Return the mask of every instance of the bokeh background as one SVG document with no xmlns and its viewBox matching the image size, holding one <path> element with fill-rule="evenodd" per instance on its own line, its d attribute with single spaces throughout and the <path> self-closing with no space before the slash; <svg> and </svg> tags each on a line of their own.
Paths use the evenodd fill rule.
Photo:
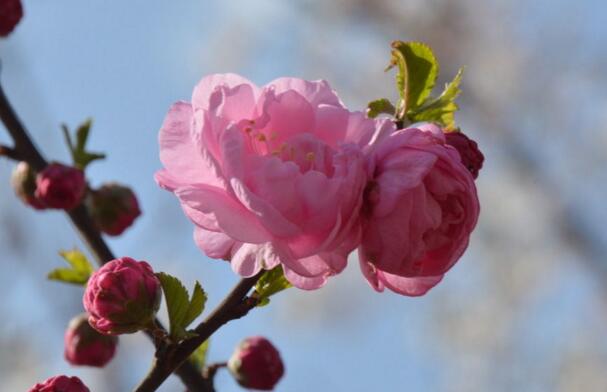
<svg viewBox="0 0 607 392">
<path fill-rule="evenodd" d="M 441 63 L 441 82 L 449 80 L 460 65 L 467 65 L 457 122 L 477 141 L 488 158 L 477 182 L 482 206 L 481 220 L 466 254 L 438 287 L 419 299 L 372 291 L 361 276 L 353 254 L 350 267 L 321 290 L 309 293 L 292 289 L 274 298 L 272 304 L 221 330 L 211 341 L 210 361 L 225 360 L 242 337 L 257 334 L 268 336 L 280 349 L 288 370 L 277 391 L 607 391 L 607 246 L 605 201 L 607 186 L 607 53 L 606 4 L 597 0 L 487 0 L 373 0 L 294 1 L 274 0 L 186 1 L 134 0 L 112 4 L 106 1 L 28 1 L 24 3 L 26 16 L 13 35 L 0 42 L 1 80 L 15 107 L 48 159 L 68 160 L 59 125 L 64 122 L 73 127 L 89 116 L 95 118 L 90 147 L 109 153 L 107 161 L 91 165 L 89 176 L 93 186 L 112 179 L 135 187 L 145 215 L 122 238 L 108 240 L 116 253 L 150 261 L 155 268 L 179 276 L 191 287 L 198 278 L 210 294 L 212 307 L 237 280 L 225 262 L 206 259 L 193 244 L 191 226 L 172 195 L 159 189 L 152 178 L 159 166 L 157 132 L 170 103 L 190 97 L 192 87 L 205 73 L 233 71 L 261 84 L 283 75 L 329 80 L 351 109 L 361 109 L 373 98 L 395 96 L 392 74 L 384 74 L 391 39 L 422 40 L 432 45 Z M 62 213 L 29 211 L 15 198 L 8 183 L 13 163 L 0 159 L 0 390 L 24 391 L 36 381 L 61 373 L 81 376 L 94 392 L 128 392 L 149 369 L 153 347 L 142 334 L 123 336 L 117 357 L 107 369 L 71 368 L 63 359 L 63 331 L 70 318 L 81 311 L 81 288 L 46 281 L 45 274 L 62 263 L 56 251 L 82 245 Z M 215 383 L 219 391 L 241 390 L 223 370 Z M 160 390 L 183 391 L 178 380 L 173 377 Z M 0 124 L 0 143 L 10 142 Z"/>
</svg>

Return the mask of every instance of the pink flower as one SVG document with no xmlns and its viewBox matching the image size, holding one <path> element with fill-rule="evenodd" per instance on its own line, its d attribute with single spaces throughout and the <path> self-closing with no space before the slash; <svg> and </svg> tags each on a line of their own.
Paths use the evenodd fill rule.
<svg viewBox="0 0 607 392">
<path fill-rule="evenodd" d="M 114 236 L 122 234 L 126 229 L 132 225 L 134 221 L 141 213 L 136 196 L 130 188 L 114 183 L 104 184 L 104 185 L 98 189 L 91 191 L 86 200 L 87 207 L 91 216 L 99 230 L 109 235 Z"/>
<path fill-rule="evenodd" d="M 445 144 L 445 138 L 440 128 L 429 123 L 415 128 L 405 129 L 392 134 L 379 141 L 370 156 L 368 169 L 372 176 L 365 190 L 365 204 L 363 208 L 363 234 L 359 252 L 361 268 L 368 281 L 376 290 L 381 291 L 385 288 L 409 296 L 422 295 L 439 282 L 444 274 L 455 264 L 467 247 L 470 235 L 476 224 L 479 213 L 479 203 L 473 177 L 461 161 L 458 152 L 452 147 Z"/>
<path fill-rule="evenodd" d="M 253 276 L 262 269 L 271 269 L 281 263 L 286 276 L 296 287 L 313 290 L 323 285 L 329 277 L 342 271 L 346 264 L 347 254 L 357 246 L 359 235 L 358 215 L 366 176 L 364 169 L 363 149 L 376 134 L 391 128 L 390 122 L 369 120 L 361 113 L 347 111 L 326 81 L 308 81 L 291 78 L 278 79 L 261 88 L 235 74 L 218 74 L 203 78 L 194 89 L 192 103 L 178 102 L 170 109 L 160 132 L 160 156 L 164 169 L 155 174 L 160 186 L 171 191 L 178 197 L 184 211 L 195 225 L 195 242 L 209 257 L 230 259 L 233 270 L 242 276 Z"/>
<path fill-rule="evenodd" d="M 37 383 L 37 384 L 30 388 L 28 392 L 90 392 L 90 391 L 79 378 L 74 376 L 70 377 L 64 375 L 60 375 L 48 379 L 41 383 Z"/>
<path fill-rule="evenodd" d="M 228 362 L 228 368 L 240 385 L 246 388 L 261 390 L 272 390 L 284 374 L 284 366 L 279 353 L 269 340 L 259 336 L 246 338 L 235 350 Z"/>
<path fill-rule="evenodd" d="M 37 210 L 41 210 L 46 208 L 44 204 L 35 196 L 36 186 L 36 174 L 27 162 L 19 162 L 12 173 L 11 182 L 16 195 L 26 204 Z"/>
<path fill-rule="evenodd" d="M 86 189 L 86 184 L 84 174 L 81 170 L 58 163 L 53 163 L 46 167 L 43 171 L 38 174 L 36 181 L 37 188 L 35 194 L 38 199 L 48 207 L 52 208 L 69 210 L 79 205 L 81 200 L 85 193 Z"/>
<path fill-rule="evenodd" d="M 13 30 L 19 22 L 23 16 L 23 10 L 21 0 L 2 0 L 0 7 L 0 37 L 5 37 L 9 35 Z"/>
<path fill-rule="evenodd" d="M 103 367 L 112 359 L 115 353 L 118 342 L 118 338 L 114 336 L 100 334 L 88 324 L 88 314 L 83 314 L 72 319 L 65 333 L 64 338 L 65 348 L 64 355 L 67 361 L 73 365 L 84 365 L 98 367 Z"/>
<path fill-rule="evenodd" d="M 149 326 L 158 310 L 162 294 L 160 282 L 148 263 L 142 261 L 138 262 L 128 257 L 123 257 L 109 262 L 96 271 L 89 279 L 83 298 L 83 304 L 89 315 L 89 322 L 91 326 L 101 333 L 115 335 L 135 332 Z"/>
<path fill-rule="evenodd" d="M 475 180 L 478 176 L 479 172 L 483 165 L 484 160 L 484 156 L 478 147 L 477 143 L 461 132 L 450 132 L 445 134 L 446 143 L 456 149 L 460 155 L 462 163 L 471 173 Z"/>
</svg>

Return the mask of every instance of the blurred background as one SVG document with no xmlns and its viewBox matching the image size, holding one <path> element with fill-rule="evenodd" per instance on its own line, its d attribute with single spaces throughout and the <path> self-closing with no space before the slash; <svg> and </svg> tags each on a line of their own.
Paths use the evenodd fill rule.
<svg viewBox="0 0 607 392">
<path fill-rule="evenodd" d="M 375 293 L 362 278 L 353 254 L 350 267 L 318 292 L 290 290 L 274 298 L 271 305 L 225 327 L 212 339 L 209 361 L 225 361 L 242 337 L 259 334 L 269 337 L 280 350 L 288 370 L 277 391 L 607 391 L 607 237 L 605 233 L 607 184 L 607 36 L 605 3 L 597 0 L 475 1 L 432 0 L 234 1 L 130 1 L 110 6 L 107 1 L 28 1 L 24 1 L 25 17 L 10 38 L 0 41 L 1 77 L 6 93 L 48 159 L 69 160 L 60 132 L 61 122 L 74 127 L 91 115 L 94 119 L 90 149 L 108 152 L 108 160 L 91 165 L 89 173 L 93 186 L 112 179 L 132 186 L 138 194 L 144 214 L 122 238 L 108 240 L 117 255 L 129 255 L 182 278 L 190 288 L 198 278 L 210 295 L 209 306 L 215 305 L 237 280 L 226 263 L 207 259 L 192 242 L 192 226 L 181 211 L 176 199 L 155 185 L 152 174 L 159 168 L 157 133 L 170 103 L 190 97 L 192 88 L 203 75 L 214 72 L 237 72 L 262 85 L 281 75 L 328 80 L 351 109 L 363 109 L 370 99 L 395 96 L 392 74 L 384 74 L 391 40 L 420 40 L 432 45 L 441 64 L 441 83 L 451 79 L 460 65 L 467 65 L 457 122 L 481 147 L 487 159 L 477 182 L 482 208 L 481 218 L 466 254 L 439 286 L 420 299 Z M 141 333 L 122 337 L 117 356 L 107 369 L 71 368 L 63 359 L 63 331 L 72 316 L 82 311 L 81 288 L 47 281 L 46 272 L 63 264 L 56 251 L 82 245 L 62 213 L 30 211 L 15 198 L 8 182 L 14 163 L 0 159 L 0 335 L 0 377 L 3 391 L 24 391 L 35 382 L 60 373 L 80 376 L 96 392 L 129 391 L 143 376 L 151 363 L 152 345 Z M 241 390 L 224 370 L 216 378 L 218 392 Z M 183 391 L 179 381 L 173 377 L 160 390 Z M 11 141 L 0 124 L 0 144 Z"/>
</svg>

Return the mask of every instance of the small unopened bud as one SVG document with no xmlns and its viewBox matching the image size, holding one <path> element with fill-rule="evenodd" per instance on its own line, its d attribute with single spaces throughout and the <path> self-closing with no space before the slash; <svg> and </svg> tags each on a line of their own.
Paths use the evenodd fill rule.
<svg viewBox="0 0 607 392">
<path fill-rule="evenodd" d="M 445 134 L 446 142 L 457 150 L 460 155 L 463 164 L 470 172 L 475 180 L 478 176 L 479 172 L 483 165 L 484 160 L 484 156 L 479 149 L 477 143 L 461 132 L 449 132 Z"/>
<path fill-rule="evenodd" d="M 114 183 L 102 185 L 99 189 L 91 191 L 86 200 L 86 204 L 90 214 L 99 230 L 109 235 L 116 236 L 122 234 L 126 229 L 132 225 L 134 221 L 141 213 L 136 196 L 130 188 Z"/>
<path fill-rule="evenodd" d="M 92 327 L 104 334 L 116 335 L 135 332 L 149 327 L 152 323 L 155 315 L 158 310 L 162 294 L 161 285 L 159 280 L 148 263 L 142 261 L 138 262 L 128 257 L 123 257 L 109 262 L 90 276 L 83 298 L 84 307 L 89 314 L 89 322 Z"/>
<path fill-rule="evenodd" d="M 32 168 L 25 162 L 19 162 L 12 173 L 11 183 L 17 196 L 26 204 L 35 209 L 40 210 L 45 208 L 44 204 L 35 196 L 36 186 L 36 174 Z"/>
<path fill-rule="evenodd" d="M 64 354 L 67 361 L 73 365 L 82 365 L 98 367 L 103 367 L 112 359 L 115 353 L 118 342 L 118 338 L 115 336 L 101 334 L 89 325 L 87 314 L 82 314 L 72 319 L 69 324 L 64 336 L 65 349 Z"/>
<path fill-rule="evenodd" d="M 77 377 L 70 377 L 63 375 L 55 376 L 35 385 L 28 390 L 28 392 L 90 392 L 89 388 L 87 388 L 83 382 Z"/>
<path fill-rule="evenodd" d="M 238 383 L 242 386 L 246 388 L 261 390 L 272 390 L 284 374 L 284 366 L 279 353 L 272 343 L 263 337 L 258 336 L 245 339 L 235 350 L 228 362 L 228 368 Z"/>
<path fill-rule="evenodd" d="M 35 196 L 49 208 L 69 210 L 75 208 L 80 202 L 86 191 L 86 184 L 84 174 L 81 170 L 58 163 L 48 165 L 42 172 L 37 175 Z"/>
<path fill-rule="evenodd" d="M 4 37 L 8 36 L 19 22 L 23 16 L 23 8 L 20 0 L 3 0 L 0 4 L 0 36 Z"/>
</svg>

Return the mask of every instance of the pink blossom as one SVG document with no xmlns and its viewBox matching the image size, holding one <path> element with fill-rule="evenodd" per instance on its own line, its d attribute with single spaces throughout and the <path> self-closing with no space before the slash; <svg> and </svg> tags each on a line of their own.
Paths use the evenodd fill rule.
<svg viewBox="0 0 607 392">
<path fill-rule="evenodd" d="M 35 196 L 48 208 L 52 208 L 69 210 L 74 208 L 79 205 L 81 200 L 85 193 L 86 189 L 86 183 L 83 171 L 72 167 L 57 163 L 49 164 L 42 172 L 37 175 Z"/>
<path fill-rule="evenodd" d="M 67 361 L 73 365 L 84 365 L 98 367 L 103 367 L 112 359 L 115 353 L 118 342 L 118 338 L 114 336 L 100 334 L 88 324 L 88 314 L 81 314 L 70 321 L 65 333 L 64 338 L 65 349 L 64 354 Z"/>
<path fill-rule="evenodd" d="M 155 174 L 159 185 L 177 195 L 185 213 L 195 225 L 195 242 L 209 257 L 230 259 L 233 270 L 242 276 L 253 276 L 263 269 L 271 269 L 281 263 L 286 276 L 296 287 L 313 290 L 323 285 L 329 277 L 342 271 L 346 264 L 347 255 L 357 246 L 360 233 L 358 218 L 366 176 L 362 151 L 377 134 L 393 129 L 389 122 L 369 120 L 361 112 L 348 112 L 326 81 L 308 81 L 292 78 L 280 78 L 261 88 L 235 74 L 217 74 L 204 77 L 194 89 L 191 103 L 179 102 L 172 106 L 160 131 L 160 158 L 165 168 Z"/>
<path fill-rule="evenodd" d="M 484 160 L 484 156 L 478 147 L 477 143 L 462 132 L 450 132 L 445 134 L 446 143 L 450 145 L 456 149 L 460 155 L 463 164 L 471 173 L 475 180 L 478 176 L 479 172 L 483 165 Z"/>
<path fill-rule="evenodd" d="M 63 375 L 52 377 L 40 383 L 38 383 L 29 389 L 28 392 L 90 392 L 90 391 L 79 378 L 74 376 L 70 377 Z"/>
<path fill-rule="evenodd" d="M 429 123 L 415 128 L 410 128 L 393 133 L 379 141 L 370 155 L 368 168 L 371 178 L 365 190 L 365 204 L 363 208 L 363 234 L 359 252 L 361 268 L 368 281 L 376 290 L 381 291 L 385 288 L 407 295 L 422 295 L 439 282 L 444 274 L 455 264 L 467 247 L 470 235 L 476 224 L 479 213 L 479 203 L 473 177 L 461 161 L 457 150 L 445 143 L 445 137 L 440 128 Z"/>
<path fill-rule="evenodd" d="M 246 388 L 261 390 L 272 390 L 284 374 L 284 366 L 279 353 L 269 340 L 260 336 L 256 336 L 245 339 L 236 349 L 228 361 L 228 368 L 240 385 Z"/>
<path fill-rule="evenodd" d="M 162 293 L 160 283 L 149 264 L 143 261 L 138 262 L 128 257 L 123 257 L 109 262 L 96 271 L 89 279 L 83 298 L 83 304 L 89 315 L 89 322 L 91 326 L 101 333 L 115 335 L 127 333 L 132 333 L 145 328 L 150 325 L 159 307 Z"/>
</svg>

